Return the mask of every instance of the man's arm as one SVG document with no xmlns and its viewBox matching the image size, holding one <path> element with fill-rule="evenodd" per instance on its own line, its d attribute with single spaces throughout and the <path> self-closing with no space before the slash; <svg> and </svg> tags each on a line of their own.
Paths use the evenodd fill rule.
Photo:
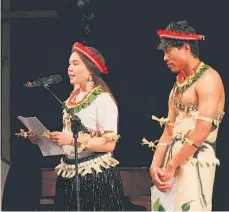
<svg viewBox="0 0 229 212">
<path fill-rule="evenodd" d="M 154 154 L 153 160 L 152 161 L 151 168 L 160 167 L 161 165 L 162 160 L 166 149 L 166 146 L 164 146 L 158 145 Z M 167 144 L 171 142 L 172 133 L 173 129 L 173 126 L 169 125 L 165 125 L 165 127 L 162 135 L 159 140 L 159 144 Z M 172 101 L 173 89 L 172 89 L 169 96 L 168 105 L 168 118 L 171 123 L 174 123 L 176 118 L 176 110 L 174 105 Z"/>
<path fill-rule="evenodd" d="M 174 158 L 168 165 L 168 169 L 175 169 L 185 162 L 186 160 L 196 152 L 198 147 L 202 145 L 202 144 L 206 139 L 210 133 L 212 126 L 211 120 L 215 118 L 217 111 L 221 93 L 222 86 L 222 82 L 219 74 L 215 71 L 210 69 L 203 75 L 201 79 L 200 78 L 196 87 L 196 91 L 198 96 L 199 117 L 204 117 L 208 118 L 204 120 L 198 119 L 196 120 L 196 124 L 194 130 L 189 134 L 187 138 L 190 143 L 185 143 L 183 146 Z"/>
</svg>

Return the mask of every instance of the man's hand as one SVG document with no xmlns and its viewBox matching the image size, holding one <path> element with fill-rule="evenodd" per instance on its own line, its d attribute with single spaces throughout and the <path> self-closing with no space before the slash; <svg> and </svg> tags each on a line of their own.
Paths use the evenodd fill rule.
<svg viewBox="0 0 229 212">
<path fill-rule="evenodd" d="M 164 174 L 161 178 L 162 181 L 165 182 L 172 180 L 174 178 L 176 171 L 177 170 L 172 170 L 166 169 L 165 173 Z"/>
<path fill-rule="evenodd" d="M 157 167 L 155 168 L 150 168 L 150 172 L 152 179 L 152 180 L 154 184 L 158 189 L 159 190 L 163 192 L 166 192 L 170 190 L 172 186 L 172 180 L 166 181 L 162 180 L 165 174 L 165 173 L 161 168 Z"/>
<path fill-rule="evenodd" d="M 171 160 L 168 164 L 163 176 L 162 175 L 161 180 L 167 182 L 167 181 L 171 181 L 175 176 L 178 169 L 177 165 L 172 161 Z"/>
</svg>

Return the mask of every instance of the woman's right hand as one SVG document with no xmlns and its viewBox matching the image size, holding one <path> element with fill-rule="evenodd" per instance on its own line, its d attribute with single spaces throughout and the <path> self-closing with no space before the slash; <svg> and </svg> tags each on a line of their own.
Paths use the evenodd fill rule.
<svg viewBox="0 0 229 212">
<path fill-rule="evenodd" d="M 37 135 L 33 132 L 29 132 L 28 134 L 28 138 L 32 143 L 36 144 L 37 140 L 38 142 L 39 136 Z"/>
</svg>

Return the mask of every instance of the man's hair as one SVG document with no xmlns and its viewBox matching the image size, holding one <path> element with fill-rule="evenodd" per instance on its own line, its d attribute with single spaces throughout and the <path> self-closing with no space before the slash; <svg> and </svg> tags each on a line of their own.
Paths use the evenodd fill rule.
<svg viewBox="0 0 229 212">
<path fill-rule="evenodd" d="M 167 47 L 171 46 L 180 48 L 181 47 L 182 47 L 184 43 L 190 44 L 189 45 L 192 53 L 194 57 L 199 57 L 199 42 L 196 40 L 182 40 L 168 39 L 164 39 L 168 41 L 168 44 L 165 46 Z M 184 21 L 171 22 L 166 28 L 166 30 L 173 31 L 171 32 L 176 32 L 190 34 L 196 34 L 196 30 L 193 27 L 189 25 L 187 21 L 183 20 Z"/>
</svg>

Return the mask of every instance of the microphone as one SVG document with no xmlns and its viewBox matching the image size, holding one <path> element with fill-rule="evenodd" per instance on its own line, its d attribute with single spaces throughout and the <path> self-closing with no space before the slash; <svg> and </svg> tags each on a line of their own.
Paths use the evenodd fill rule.
<svg viewBox="0 0 229 212">
<path fill-rule="evenodd" d="M 25 87 L 29 88 L 34 87 L 41 86 L 49 84 L 56 84 L 62 81 L 62 76 L 58 75 L 53 75 L 49 77 L 46 77 L 40 78 L 34 81 L 30 81 L 22 85 Z"/>
</svg>

